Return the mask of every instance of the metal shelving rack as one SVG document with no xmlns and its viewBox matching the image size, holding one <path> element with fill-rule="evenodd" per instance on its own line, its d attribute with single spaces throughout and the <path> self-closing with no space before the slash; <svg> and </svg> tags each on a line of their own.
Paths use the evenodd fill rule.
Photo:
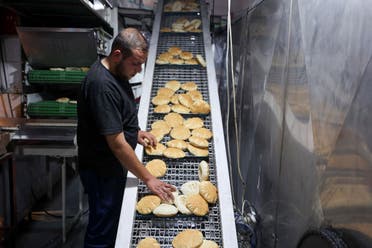
<svg viewBox="0 0 372 248">
<path fill-rule="evenodd" d="M 206 239 L 215 241 L 219 246 L 233 248 L 238 247 L 236 234 L 230 185 L 228 174 L 228 169 L 220 108 L 217 83 L 209 30 L 209 20 L 207 14 L 207 7 L 204 1 L 200 3 L 200 12 L 175 13 L 169 12 L 163 12 L 163 1 L 159 0 L 156 14 L 145 75 L 139 112 L 139 123 L 141 128 L 149 130 L 154 121 L 162 119 L 164 115 L 154 113 L 151 100 L 156 94 L 157 90 L 170 80 L 178 80 L 182 82 L 193 81 L 197 83 L 198 89 L 203 94 L 203 99 L 211 105 L 211 114 L 199 116 L 204 120 L 204 126 L 214 132 L 209 147 L 209 157 L 194 157 L 189 154 L 183 159 L 172 159 L 162 158 L 168 166 L 167 174 L 161 179 L 179 188 L 184 183 L 191 180 L 198 180 L 198 164 L 205 159 L 210 165 L 210 181 L 218 187 L 219 198 L 217 203 L 209 206 L 209 214 L 203 217 L 178 215 L 170 218 L 161 218 L 153 216 L 142 216 L 136 213 L 135 206 L 138 198 L 150 193 L 146 186 L 133 175 L 128 173 L 119 226 L 116 241 L 116 247 L 136 247 L 138 241 L 147 236 L 151 236 L 157 239 L 163 247 L 172 247 L 172 239 L 181 231 L 188 228 L 200 230 Z M 171 46 L 178 46 L 183 50 L 202 55 L 208 64 L 206 68 L 199 65 L 155 65 L 155 60 L 158 54 L 166 51 Z M 177 17 L 202 18 L 202 33 L 159 33 L 161 26 L 169 26 Z M 142 147 L 138 146 L 135 153 L 145 163 L 154 158 L 145 154 Z M 170 139 L 166 136 L 162 143 Z M 188 114 L 183 116 L 188 119 Z"/>
</svg>

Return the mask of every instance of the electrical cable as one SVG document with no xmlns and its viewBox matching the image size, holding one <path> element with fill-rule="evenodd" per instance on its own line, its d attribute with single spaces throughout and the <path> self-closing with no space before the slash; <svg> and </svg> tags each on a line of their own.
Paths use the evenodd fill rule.
<svg viewBox="0 0 372 248">
<path fill-rule="evenodd" d="M 229 134 L 229 129 L 230 107 L 230 99 L 229 72 L 228 68 L 230 67 L 228 66 L 229 60 L 229 49 L 230 45 L 229 38 L 229 30 L 231 27 L 231 17 L 230 13 L 231 7 L 231 0 L 228 0 L 227 24 L 226 29 L 227 27 L 226 46 L 226 56 L 225 60 L 226 72 L 226 84 L 227 104 L 227 108 L 225 124 L 226 128 L 226 144 L 227 142 L 226 148 L 227 146 L 228 159 L 230 174 L 229 172 L 230 184 L 233 193 L 234 192 L 234 186 L 232 178 L 232 162 L 230 145 Z M 235 200 L 234 193 L 232 198 L 234 206 L 236 206 L 236 202 Z"/>
</svg>

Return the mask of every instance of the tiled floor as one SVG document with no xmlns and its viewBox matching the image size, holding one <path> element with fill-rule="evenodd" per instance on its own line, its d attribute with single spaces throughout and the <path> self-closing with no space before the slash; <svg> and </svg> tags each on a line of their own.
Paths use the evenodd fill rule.
<svg viewBox="0 0 372 248">
<path fill-rule="evenodd" d="M 33 210 L 31 220 L 27 219 L 18 225 L 15 240 L 15 248 L 30 248 L 52 248 L 57 247 L 70 248 L 83 247 L 83 243 L 85 231 L 88 219 L 88 206 L 86 196 L 85 194 L 83 198 L 83 211 L 81 217 L 72 225 L 67 235 L 65 243 L 62 243 L 62 234 L 61 207 L 61 191 L 59 185 L 58 183 L 54 188 L 55 188 L 52 199 L 42 198 L 44 199 L 37 203 Z M 78 192 L 80 181 L 79 177 L 76 175 L 69 175 L 66 188 L 66 210 L 67 222 L 70 223 L 74 214 L 78 212 Z"/>
</svg>

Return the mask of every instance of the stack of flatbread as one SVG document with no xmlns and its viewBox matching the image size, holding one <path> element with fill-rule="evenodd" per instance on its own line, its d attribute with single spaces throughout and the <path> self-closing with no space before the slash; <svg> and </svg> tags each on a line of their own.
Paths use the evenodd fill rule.
<svg viewBox="0 0 372 248">
<path fill-rule="evenodd" d="M 196 114 L 210 114 L 210 106 L 203 98 L 202 92 L 198 91 L 198 85 L 194 82 L 186 82 L 181 84 L 181 82 L 175 80 L 171 80 L 166 83 L 164 87 L 158 89 L 157 94 L 151 101 L 154 106 L 155 104 L 154 111 L 156 113 L 166 113 L 173 112 L 181 114 L 187 114 L 191 113 Z M 176 92 L 181 89 L 182 93 L 178 93 Z"/>
<path fill-rule="evenodd" d="M 199 19 L 194 19 L 190 20 L 185 17 L 181 17 L 176 20 L 176 21 L 172 23 L 171 28 L 169 27 L 164 27 L 160 29 L 160 32 L 201 32 L 201 28 L 200 30 L 199 28 L 201 24 L 201 20 Z"/>
<path fill-rule="evenodd" d="M 145 151 L 148 155 L 163 156 L 176 159 L 186 157 L 186 149 L 192 156 L 203 157 L 207 157 L 209 154 L 209 139 L 211 139 L 213 135 L 211 131 L 204 127 L 204 121 L 199 117 L 192 117 L 185 120 L 179 113 L 170 113 L 165 115 L 163 120 L 158 120 L 152 123 L 150 132 L 155 136 L 158 142 L 161 142 L 165 135 L 169 135 L 171 139 L 165 143 L 166 145 L 159 143 L 154 147 L 146 147 Z M 162 165 L 161 171 L 166 170 L 166 166 Z M 162 164 L 161 162 L 156 160 L 156 164 Z M 162 173 L 159 172 L 157 175 L 160 177 Z"/>
<path fill-rule="evenodd" d="M 200 64 L 201 66 L 206 67 L 206 63 L 203 57 L 199 54 L 198 54 L 194 56 L 191 52 L 187 51 L 183 51 L 180 47 L 176 46 L 171 46 L 173 47 L 169 47 L 167 51 L 159 54 L 156 59 L 155 63 L 159 65 L 170 65 L 168 64 L 175 65 L 196 65 Z"/>
<path fill-rule="evenodd" d="M 181 186 L 181 192 L 184 194 L 179 194 L 179 191 L 173 192 L 174 200 L 167 202 L 162 202 L 158 196 L 154 195 L 148 195 L 141 198 L 137 203 L 136 208 L 137 212 L 141 214 L 146 215 L 151 213 L 159 217 L 170 217 L 174 216 L 179 212 L 185 215 L 189 215 L 204 216 L 208 214 L 209 210 L 209 204 L 216 204 L 218 197 L 217 188 L 209 181 L 188 181 Z"/>
<path fill-rule="evenodd" d="M 171 1 L 168 3 L 164 5 L 164 11 L 167 12 L 194 12 L 199 10 L 199 4 L 195 2 L 197 1 L 191 0 L 178 0 L 174 1 Z"/>
</svg>

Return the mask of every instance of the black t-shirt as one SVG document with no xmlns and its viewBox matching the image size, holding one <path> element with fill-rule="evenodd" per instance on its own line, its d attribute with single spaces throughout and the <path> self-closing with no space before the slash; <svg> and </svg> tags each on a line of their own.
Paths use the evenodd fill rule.
<svg viewBox="0 0 372 248">
<path fill-rule="evenodd" d="M 123 81 L 111 74 L 102 64 L 98 59 L 91 67 L 87 75 L 83 81 L 79 95 L 77 108 L 78 112 L 78 124 L 77 133 L 78 151 L 79 167 L 82 169 L 93 169 L 102 175 L 115 176 L 123 176 L 123 170 L 121 165 L 110 149 L 106 141 L 104 136 L 123 132 L 126 139 L 134 150 L 137 144 L 138 124 L 137 111 L 133 93 L 128 81 Z"/>
</svg>

